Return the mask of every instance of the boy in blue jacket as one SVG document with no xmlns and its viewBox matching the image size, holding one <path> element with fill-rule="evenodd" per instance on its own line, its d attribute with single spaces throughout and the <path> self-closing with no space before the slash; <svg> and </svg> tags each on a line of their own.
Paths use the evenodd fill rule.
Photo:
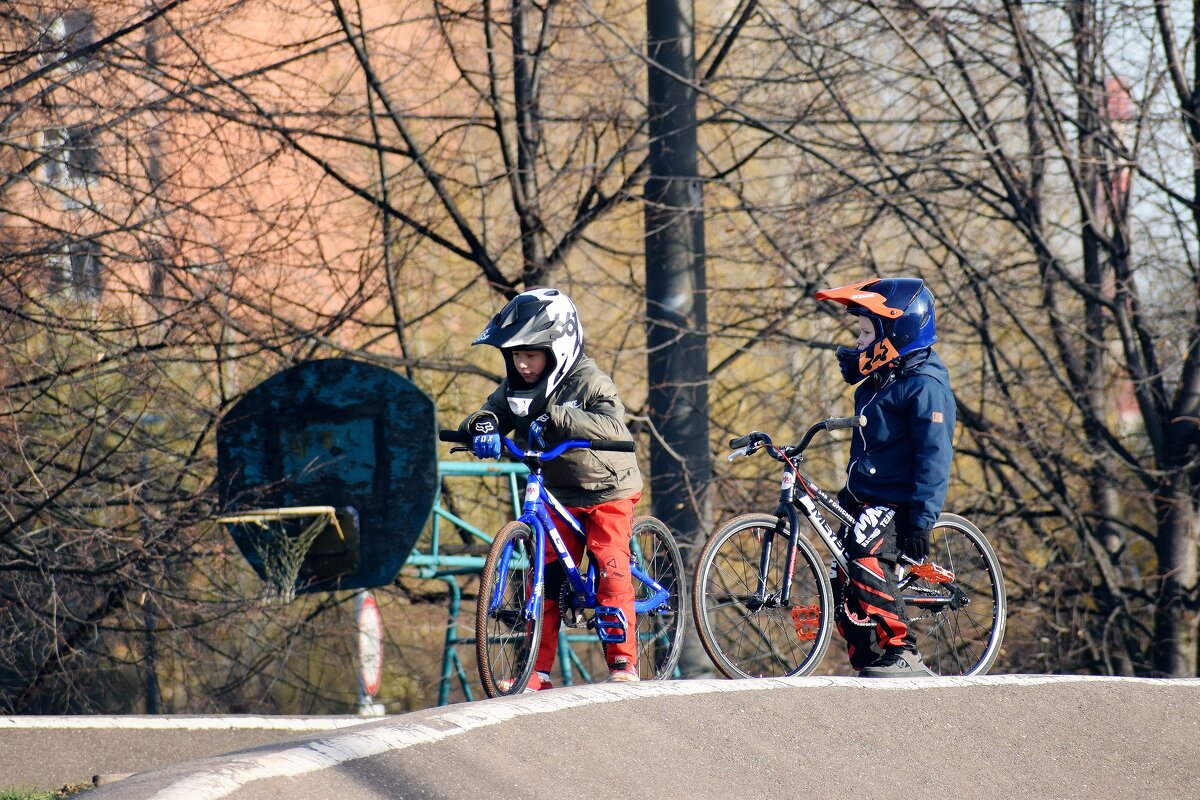
<svg viewBox="0 0 1200 800">
<path fill-rule="evenodd" d="M 838 628 L 847 642 L 851 665 L 863 677 L 910 677 L 934 674 L 922 663 L 896 584 L 896 566 L 901 553 L 918 562 L 928 557 L 931 530 L 942 510 L 949 482 L 956 408 L 947 370 L 931 347 L 936 341 L 933 295 L 919 278 L 883 278 L 817 292 L 816 299 L 840 302 L 859 322 L 855 348 L 839 347 L 836 353 L 845 382 L 858 385 L 854 394 L 855 414 L 867 416 L 866 426 L 855 429 L 846 485 L 837 499 L 856 519 L 853 529 L 842 531 L 850 570 L 836 579 Z"/>
</svg>

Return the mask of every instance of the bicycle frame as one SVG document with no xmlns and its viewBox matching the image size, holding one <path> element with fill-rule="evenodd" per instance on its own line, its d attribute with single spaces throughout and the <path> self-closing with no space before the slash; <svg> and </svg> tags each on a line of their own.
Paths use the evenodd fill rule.
<svg viewBox="0 0 1200 800">
<path fill-rule="evenodd" d="M 845 572 L 848 568 L 848 563 L 843 549 L 829 524 L 819 510 L 813 496 L 844 524 L 853 525 L 853 518 L 835 500 L 800 473 L 793 461 L 780 451 L 780 457 L 785 465 L 781 484 L 779 505 L 774 513 L 777 518 L 776 535 L 782 535 L 783 519 L 788 519 L 788 536 L 789 550 L 786 563 L 784 583 L 781 589 L 779 603 L 786 605 L 789 601 L 800 529 L 798 510 L 803 511 L 805 518 L 814 531 L 825 544 L 838 566 Z M 764 539 L 759 568 L 758 594 L 765 598 L 767 592 L 766 579 L 774 536 Z M 806 490 L 802 493 L 796 494 L 797 482 Z"/>
<path fill-rule="evenodd" d="M 812 426 L 797 445 L 774 445 L 769 435 L 757 430 L 730 440 L 730 461 L 764 450 L 782 466 L 775 514 L 741 513 L 720 524 L 699 554 L 691 593 L 701 645 L 722 673 L 734 679 L 809 674 L 819 665 L 826 652 L 835 624 L 843 630 L 847 618 L 865 625 L 852 605 L 846 607 L 848 582 L 857 552 L 846 534 L 858 521 L 844 506 L 801 473 L 806 449 L 816 432 L 863 427 L 865 416 L 829 418 Z M 999 561 L 983 533 L 968 520 L 952 513 L 939 514 L 929 543 L 933 559 L 914 559 L 899 551 L 884 568 L 896 571 L 895 595 L 903 604 L 914 640 L 938 675 L 970 675 L 986 673 L 999 655 L 1005 624 L 1004 588 Z M 813 532 L 801 531 L 801 518 L 806 519 Z"/>
<path fill-rule="evenodd" d="M 784 471 L 781 483 L 779 505 L 774 513 L 778 520 L 773 534 L 783 536 L 782 527 L 786 518 L 789 531 L 787 537 L 789 548 L 782 587 L 776 600 L 783 607 L 789 603 L 800 529 L 799 518 L 801 511 L 809 525 L 825 545 L 835 564 L 845 574 L 850 570 L 845 550 L 818 506 L 824 506 L 842 525 L 853 526 L 854 518 L 832 497 L 802 474 L 786 451 L 768 442 L 765 446 L 772 456 L 783 463 Z M 910 573 L 934 582 L 947 584 L 953 598 L 948 601 L 944 598 L 904 595 L 903 600 L 906 605 L 938 610 L 945 606 L 960 607 L 966 603 L 966 595 L 955 585 L 953 573 L 933 563 L 918 564 L 901 554 L 901 562 L 910 566 Z M 767 572 L 774 536 L 765 538 L 760 557 L 757 596 L 768 602 Z M 818 426 L 809 431 L 795 455 L 797 461 L 803 460 L 802 452 Z M 901 591 L 912 582 L 907 578 L 898 582 Z M 803 488 L 803 492 L 796 492 L 797 484 Z"/>
<path fill-rule="evenodd" d="M 503 438 L 504 447 L 513 455 L 531 465 L 519 521 L 529 527 L 534 535 L 534 586 L 522 614 L 528 620 L 541 613 L 544 602 L 545 555 L 547 539 L 562 564 L 571 588 L 575 605 L 582 608 L 595 608 L 597 604 L 595 593 L 595 566 L 589 563 L 586 579 L 580 572 L 549 512 L 553 511 L 581 541 L 586 541 L 586 536 L 580 524 L 545 486 L 540 462 L 555 458 L 570 449 L 589 446 L 587 441 L 570 439 L 545 452 L 520 450 L 511 440 Z M 668 601 L 670 592 L 642 570 L 635 560 L 631 565 L 631 575 L 653 590 L 651 597 L 635 602 L 635 613 L 642 614 L 658 608 Z M 489 601 L 489 608 L 493 610 L 500 605 L 507 583 L 510 563 L 514 553 L 510 543 L 501 556 L 500 578 Z"/>
</svg>

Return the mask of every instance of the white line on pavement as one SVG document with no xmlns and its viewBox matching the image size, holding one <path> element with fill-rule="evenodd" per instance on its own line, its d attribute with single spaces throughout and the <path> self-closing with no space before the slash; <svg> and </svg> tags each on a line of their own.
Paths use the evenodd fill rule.
<svg viewBox="0 0 1200 800">
<path fill-rule="evenodd" d="M 315 731 L 334 730 L 360 725 L 371 720 L 365 717 L 317 717 L 299 718 L 260 716 L 110 716 L 65 715 L 61 716 L 16 716 L 0 717 L 0 730 L 37 729 L 60 730 L 103 729 L 192 730 L 231 730 L 236 729 L 255 730 Z"/>
</svg>

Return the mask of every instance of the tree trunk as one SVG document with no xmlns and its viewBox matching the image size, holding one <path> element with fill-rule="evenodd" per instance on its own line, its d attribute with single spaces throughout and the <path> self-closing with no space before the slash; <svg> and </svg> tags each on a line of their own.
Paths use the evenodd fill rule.
<svg viewBox="0 0 1200 800">
<path fill-rule="evenodd" d="M 1197 619 L 1194 610 L 1189 610 L 1189 598 L 1197 589 L 1198 530 L 1200 526 L 1200 510 L 1188 491 L 1186 476 L 1179 476 L 1165 483 L 1155 499 L 1158 527 L 1156 543 L 1160 584 L 1154 618 L 1153 668 L 1157 677 L 1188 677 L 1197 675 Z"/>
<path fill-rule="evenodd" d="M 712 472 L 708 419 L 705 273 L 702 192 L 697 175 L 696 95 L 690 84 L 695 72 L 693 5 L 687 0 L 648 3 L 650 174 L 645 187 L 647 332 L 648 348 L 651 489 L 653 513 L 673 531 L 684 551 L 689 576 L 711 525 L 707 491 Z M 711 669 L 690 628 L 680 664 L 685 676 Z"/>
<path fill-rule="evenodd" d="M 546 266 L 546 254 L 542 238 L 536 165 L 540 142 L 539 113 L 536 85 L 536 56 L 529 52 L 527 43 L 529 3 L 524 0 L 515 0 L 512 4 L 512 37 L 514 73 L 513 78 L 517 145 L 516 149 L 518 173 L 515 185 L 518 195 L 514 199 L 517 205 L 523 260 L 523 279 L 526 289 L 540 281 Z"/>
</svg>

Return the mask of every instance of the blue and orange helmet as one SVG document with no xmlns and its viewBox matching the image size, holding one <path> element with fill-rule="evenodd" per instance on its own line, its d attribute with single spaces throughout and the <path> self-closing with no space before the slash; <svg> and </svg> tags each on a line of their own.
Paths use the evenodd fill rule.
<svg viewBox="0 0 1200 800">
<path fill-rule="evenodd" d="M 933 296 L 922 280 L 914 278 L 885 278 L 867 280 L 841 287 L 818 291 L 815 299 L 835 301 L 847 307 L 847 313 L 870 319 L 875 329 L 875 339 L 863 349 L 838 347 L 837 354 L 846 382 L 855 383 L 878 369 L 892 364 L 905 355 L 930 347 L 937 341 Z"/>
</svg>

